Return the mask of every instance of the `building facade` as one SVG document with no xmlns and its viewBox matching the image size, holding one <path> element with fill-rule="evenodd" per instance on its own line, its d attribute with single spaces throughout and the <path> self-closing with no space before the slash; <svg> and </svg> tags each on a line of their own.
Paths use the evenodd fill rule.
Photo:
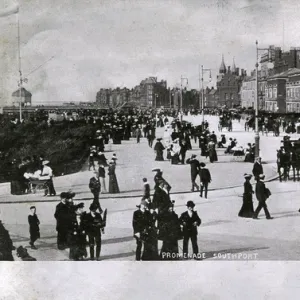
<svg viewBox="0 0 300 300">
<path fill-rule="evenodd" d="M 300 113 L 300 69 L 294 68 L 293 70 L 289 72 L 287 81 L 286 82 L 286 112 L 295 112 Z"/>
<path fill-rule="evenodd" d="M 245 71 L 242 69 L 240 75 L 240 70 L 235 65 L 234 60 L 232 67 L 228 66 L 227 69 L 224 61 L 224 57 L 222 57 L 222 61 L 217 78 L 217 83 L 218 105 L 219 107 L 224 106 L 231 108 L 240 105 L 240 89 L 242 85 L 243 80 L 246 75 Z"/>
<path fill-rule="evenodd" d="M 265 110 L 271 112 L 277 112 L 284 113 L 286 110 L 286 103 L 285 99 L 286 95 L 286 78 L 287 80 L 286 72 L 282 72 L 284 73 L 277 74 L 268 78 L 265 93 Z"/>
<path fill-rule="evenodd" d="M 12 93 L 12 95 L 11 104 L 14 106 L 20 106 L 20 100 L 21 102 L 23 107 L 26 106 L 31 106 L 32 100 L 32 94 L 24 88 L 22 87 L 23 88 L 19 89 Z"/>
<path fill-rule="evenodd" d="M 241 94 L 241 106 L 244 108 L 254 108 L 255 106 L 256 94 L 255 96 L 256 90 L 256 78 L 252 76 L 247 76 L 249 77 L 245 77 L 242 83 L 240 94 Z"/>
</svg>

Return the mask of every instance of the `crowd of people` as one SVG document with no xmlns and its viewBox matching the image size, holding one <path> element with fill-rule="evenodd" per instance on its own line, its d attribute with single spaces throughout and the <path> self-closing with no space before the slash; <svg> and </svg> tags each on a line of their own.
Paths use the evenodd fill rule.
<svg viewBox="0 0 300 300">
<path fill-rule="evenodd" d="M 94 259 L 100 259 L 101 245 L 101 239 L 106 223 L 106 211 L 101 207 L 100 200 L 101 193 L 120 193 L 119 187 L 116 175 L 117 158 L 115 152 L 109 160 L 105 157 L 105 151 L 110 147 L 110 143 L 119 144 L 133 137 L 139 145 L 141 137 L 146 138 L 149 146 L 156 152 L 155 161 L 169 160 L 172 165 L 185 164 L 190 165 L 191 191 L 198 191 L 200 197 L 208 198 L 208 187 L 212 179 L 211 173 L 204 162 L 200 162 L 194 154 L 187 158 L 187 151 L 192 150 L 192 140 L 199 145 L 201 157 L 209 158 L 209 163 L 218 162 L 217 148 L 223 148 L 226 154 L 239 155 L 243 153 L 245 162 L 254 162 L 254 145 L 249 142 L 245 149 L 239 145 L 237 140 L 222 134 L 218 137 L 216 133 L 210 130 L 208 122 L 196 126 L 179 118 L 172 118 L 165 113 L 157 116 L 150 112 L 146 113 L 139 113 L 133 114 L 114 114 L 102 116 L 86 116 L 85 122 L 94 124 L 97 129 L 90 139 L 88 166 L 89 170 L 94 172 L 94 176 L 90 178 L 89 185 L 93 198 L 88 212 L 84 212 L 84 203 L 74 204 L 73 199 L 76 194 L 69 192 L 64 192 L 60 194 L 61 201 L 56 208 L 54 216 L 56 220 L 57 240 L 57 249 L 62 250 L 69 249 L 69 258 L 73 260 Z M 201 220 L 195 209 L 195 203 L 189 200 L 186 204 L 187 210 L 180 217 L 176 213 L 174 207 L 175 202 L 171 199 L 170 192 L 172 187 L 163 177 L 162 171 L 158 168 L 153 170 L 156 174 L 154 178 L 154 193 L 151 197 L 150 184 L 146 178 L 143 179 L 144 194 L 141 203 L 137 204 L 138 209 L 134 212 L 132 224 L 137 246 L 136 251 L 136 260 L 177 259 L 181 257 L 188 258 L 188 244 L 191 239 L 194 258 L 200 259 L 197 241 L 197 229 L 201 224 Z M 242 207 L 238 215 L 243 217 L 256 219 L 263 208 L 267 219 L 272 219 L 267 207 L 266 202 L 271 193 L 263 181 L 265 177 L 260 158 L 254 163 L 253 174 L 244 174 L 245 180 Z M 16 185 L 24 194 L 38 180 L 45 181 L 45 195 L 55 195 L 52 170 L 49 166 L 50 162 L 42 156 L 33 158 L 27 157 L 20 163 L 15 162 L 16 175 L 11 183 L 12 193 L 17 190 Z M 35 241 L 40 237 L 39 228 L 39 219 L 36 213 L 36 207 L 31 207 L 28 218 L 31 248 L 36 249 Z M 290 151 L 294 145 L 290 149 L 287 141 L 278 152 L 278 162 L 281 170 L 283 163 L 287 158 L 286 152 Z M 156 137 L 156 127 L 164 127 L 163 137 Z M 254 192 L 259 203 L 255 211 L 253 205 L 253 196 Z M 250 181 L 252 175 L 256 181 L 255 192 Z M 182 256 L 180 252 L 179 240 L 183 240 Z M 108 189 L 106 182 L 106 172 L 109 178 Z M 14 248 L 11 243 L 10 250 Z M 162 246 L 157 245 L 162 241 Z M 88 255 L 87 245 L 90 251 Z M 197 181 L 199 175 L 199 185 Z"/>
</svg>

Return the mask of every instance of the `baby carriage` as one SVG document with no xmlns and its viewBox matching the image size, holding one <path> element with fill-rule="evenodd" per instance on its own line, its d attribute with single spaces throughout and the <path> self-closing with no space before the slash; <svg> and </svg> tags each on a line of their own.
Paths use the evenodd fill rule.
<svg viewBox="0 0 300 300">
<path fill-rule="evenodd" d="M 37 194 L 35 193 L 39 191 L 43 191 L 46 193 L 44 194 L 49 194 L 49 189 L 48 184 L 47 184 L 49 179 L 47 178 L 30 178 L 29 181 L 29 193 Z M 47 192 L 47 193 L 45 192 L 46 190 Z"/>
</svg>

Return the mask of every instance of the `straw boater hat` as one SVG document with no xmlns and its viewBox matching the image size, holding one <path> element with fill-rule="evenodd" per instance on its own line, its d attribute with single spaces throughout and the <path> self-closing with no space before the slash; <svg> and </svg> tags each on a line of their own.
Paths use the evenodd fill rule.
<svg viewBox="0 0 300 300">
<path fill-rule="evenodd" d="M 42 165 L 46 165 L 50 163 L 48 160 L 46 160 L 42 162 Z"/>
<path fill-rule="evenodd" d="M 260 174 L 259 177 L 260 179 L 264 179 L 265 177 L 265 175 L 264 174 Z"/>
</svg>

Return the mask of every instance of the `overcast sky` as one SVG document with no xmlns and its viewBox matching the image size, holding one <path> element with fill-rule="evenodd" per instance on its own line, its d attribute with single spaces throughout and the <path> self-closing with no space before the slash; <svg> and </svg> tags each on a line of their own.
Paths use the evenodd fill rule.
<svg viewBox="0 0 300 300">
<path fill-rule="evenodd" d="M 94 101 L 96 92 L 101 88 L 116 87 L 133 87 L 148 76 L 156 76 L 160 80 L 165 78 L 170 86 L 180 85 L 180 75 L 189 78 L 189 88 L 199 88 L 198 72 L 199 64 L 212 69 L 213 82 L 209 83 L 207 73 L 204 84 L 213 84 L 224 53 L 226 65 L 232 65 L 233 56 L 238 67 L 245 68 L 249 71 L 255 67 L 255 40 L 259 40 L 259 46 L 266 47 L 271 44 L 282 46 L 284 41 L 285 50 L 292 46 L 300 46 L 300 36 L 298 12 L 300 7 L 297 0 L 222 0 L 137 0 L 133 1 L 69 0 L 20 0 L 21 47 L 22 69 L 25 76 L 53 56 L 55 57 L 28 77 L 28 83 L 24 86 L 32 92 L 34 103 L 45 102 Z M 0 36 L 1 40 L 0 57 L 0 82 L 3 86 L 0 96 L 6 97 L 16 90 L 18 72 L 17 61 L 16 16 L 0 18 Z M 0 10 L 14 4 L 15 0 L 0 0 Z M 283 20 L 285 33 L 283 40 Z"/>
</svg>

